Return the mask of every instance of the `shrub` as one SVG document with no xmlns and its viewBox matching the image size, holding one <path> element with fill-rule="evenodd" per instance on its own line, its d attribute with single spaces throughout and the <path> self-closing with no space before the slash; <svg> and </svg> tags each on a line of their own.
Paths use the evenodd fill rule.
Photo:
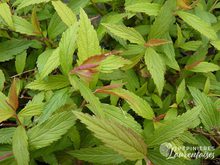
<svg viewBox="0 0 220 165">
<path fill-rule="evenodd" d="M 219 16 L 220 3 L 218 1 L 162 0 L 70 0 L 65 1 L 55 0 L 1 0 L 0 5 L 0 121 L 0 164 L 5 165 L 52 164 L 72 165 L 89 164 L 105 164 L 136 165 L 149 164 L 160 165 L 216 163 L 220 152 L 220 101 L 219 97 L 220 91 L 220 63 Z"/>
</svg>

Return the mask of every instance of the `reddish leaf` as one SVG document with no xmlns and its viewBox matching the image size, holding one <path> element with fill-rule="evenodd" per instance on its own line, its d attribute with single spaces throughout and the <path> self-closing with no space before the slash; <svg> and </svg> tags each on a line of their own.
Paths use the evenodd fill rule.
<svg viewBox="0 0 220 165">
<path fill-rule="evenodd" d="M 124 83 L 120 84 L 113 84 L 101 87 L 101 88 L 96 89 L 95 93 L 96 92 L 98 93 L 106 90 L 109 90 L 119 88 L 126 84 L 127 83 Z"/>
<path fill-rule="evenodd" d="M 98 68 L 101 62 L 107 58 L 109 56 L 115 54 L 113 55 L 121 53 L 120 51 L 113 51 L 111 52 L 106 53 L 98 55 L 97 55 L 90 57 L 86 60 L 79 66 L 74 68 L 74 69 L 70 71 L 70 74 L 77 74 L 82 79 L 83 79 L 88 82 L 92 80 L 94 74 L 96 74 L 99 70 Z"/>
<path fill-rule="evenodd" d="M 163 118 L 167 115 L 166 114 L 162 114 L 158 116 L 157 115 L 154 119 L 153 118 L 154 122 L 158 122 L 163 119 L 165 119 Z"/>
<path fill-rule="evenodd" d="M 198 61 L 197 61 L 189 65 L 186 65 L 185 68 L 187 70 L 193 69 L 195 67 L 204 60 L 200 60 Z"/>
<path fill-rule="evenodd" d="M 189 0 L 177 0 L 177 4 L 179 8 L 186 10 L 189 10 L 193 8 L 189 5 Z"/>
<path fill-rule="evenodd" d="M 19 105 L 18 97 L 17 92 L 16 83 L 16 79 L 14 79 L 11 85 L 8 96 L 8 102 L 11 107 L 16 111 Z"/>
<path fill-rule="evenodd" d="M 146 47 L 151 47 L 158 46 L 170 43 L 171 43 L 173 42 L 163 39 L 151 39 L 146 43 L 145 44 Z"/>
<path fill-rule="evenodd" d="M 35 31 L 33 31 L 37 34 L 41 34 L 42 32 L 41 31 L 40 24 L 38 20 L 36 12 L 36 8 L 34 7 L 32 12 L 31 21 Z"/>
</svg>

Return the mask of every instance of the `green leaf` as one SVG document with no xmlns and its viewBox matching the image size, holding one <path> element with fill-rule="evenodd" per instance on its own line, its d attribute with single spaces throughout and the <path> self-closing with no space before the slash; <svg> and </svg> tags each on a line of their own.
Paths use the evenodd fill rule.
<svg viewBox="0 0 220 165">
<path fill-rule="evenodd" d="M 143 37 L 142 37 L 140 33 L 133 28 L 127 27 L 122 25 L 106 24 L 102 24 L 103 26 L 107 28 L 108 32 L 109 30 L 110 32 L 118 37 L 122 38 L 126 40 L 128 40 L 132 43 L 135 43 L 140 45 L 144 45 L 145 41 Z"/>
<path fill-rule="evenodd" d="M 144 118 L 152 120 L 154 118 L 154 114 L 153 110 L 148 103 L 148 102 L 131 92 L 127 90 L 123 89 L 105 90 L 102 89 L 97 91 L 100 93 L 109 93 L 120 97 L 124 99 L 125 99 L 130 106 L 132 110 L 138 114 L 140 116 Z"/>
<path fill-rule="evenodd" d="M 179 47 L 187 51 L 195 51 L 203 44 L 202 41 L 190 41 L 179 45 Z"/>
<path fill-rule="evenodd" d="M 51 98 L 47 103 L 45 106 L 44 110 L 41 116 L 39 117 L 38 122 L 38 123 L 42 123 L 46 121 L 50 116 L 52 116 L 53 113 L 61 107 L 66 104 L 67 100 L 69 97 L 68 89 L 66 88 L 67 89 L 63 89 L 56 92 L 54 94 Z"/>
<path fill-rule="evenodd" d="M 100 24 L 97 30 L 98 37 L 100 41 L 101 41 L 101 40 L 104 36 L 106 32 L 106 28 L 101 24 L 105 23 L 109 23 L 116 24 L 122 22 L 124 16 L 125 18 L 126 14 L 120 13 L 120 14 L 115 12 L 111 12 L 106 15 L 102 17 Z"/>
<path fill-rule="evenodd" d="M 66 24 L 62 22 L 61 18 L 59 17 L 57 13 L 56 13 L 51 17 L 50 22 L 51 23 L 49 23 L 47 31 L 48 31 L 48 35 L 50 39 L 54 39 L 63 32 L 67 29 L 67 25 Z"/>
<path fill-rule="evenodd" d="M 18 7 L 17 6 L 17 10 L 19 10 L 23 8 L 28 6 L 42 3 L 46 3 L 52 0 L 36 0 L 38 1 L 34 0 L 22 0 Z"/>
<path fill-rule="evenodd" d="M 110 73 L 117 69 L 118 69 L 122 67 L 131 63 L 130 61 L 119 56 L 111 55 L 101 62 L 100 67 L 100 71 L 104 73 Z"/>
<path fill-rule="evenodd" d="M 32 35 L 36 35 L 38 34 L 34 33 L 35 31 L 33 25 L 25 19 L 21 17 L 14 15 L 13 14 L 13 18 L 12 16 L 13 20 L 16 33 L 17 32 L 22 33 L 20 34 Z"/>
<path fill-rule="evenodd" d="M 23 72 L 25 67 L 26 62 L 27 52 L 25 51 L 21 53 L 16 56 L 15 61 L 15 65 L 17 73 L 19 74 Z"/>
<path fill-rule="evenodd" d="M 196 107 L 191 110 L 189 110 L 185 113 L 170 121 L 168 121 L 155 130 L 152 135 L 151 135 L 146 139 L 148 146 L 154 146 L 159 145 L 165 142 L 168 142 L 173 139 L 179 136 L 191 126 L 192 122 L 193 122 L 197 119 L 199 114 L 201 111 L 201 107 Z"/>
<path fill-rule="evenodd" d="M 0 131 L 0 144 L 11 144 L 12 142 L 12 138 L 14 133 L 16 129 L 17 128 L 11 127 L 7 128 L 1 128 Z"/>
<path fill-rule="evenodd" d="M 119 123 L 124 126 L 130 128 L 137 133 L 141 135 L 143 132 L 143 131 L 139 123 L 137 123 L 131 115 L 122 109 L 119 108 L 112 105 L 106 104 L 102 104 L 102 108 L 105 114 L 105 118 L 107 119 L 117 121 L 115 122 Z M 93 108 L 89 105 L 86 106 L 91 109 Z"/>
<path fill-rule="evenodd" d="M 44 93 L 40 93 L 36 95 L 35 95 L 32 100 L 28 102 L 24 108 L 18 113 L 18 117 L 20 118 L 27 117 L 37 116 L 41 114 L 44 108 L 44 102 L 43 104 L 44 97 Z"/>
<path fill-rule="evenodd" d="M 218 50 L 220 50 L 220 40 L 214 40 L 216 41 L 211 41 L 211 44 Z"/>
<path fill-rule="evenodd" d="M 75 112 L 76 116 L 85 124 L 87 125 L 88 129 L 92 131 L 96 137 L 100 139 L 107 147 L 111 148 L 119 153 L 129 160 L 133 160 L 142 159 L 146 157 L 147 149 L 146 150 L 146 145 L 143 140 L 142 137 L 130 129 L 123 126 L 115 122 L 98 118 L 98 117 L 93 116 L 93 117 L 79 112 Z"/>
<path fill-rule="evenodd" d="M 12 39 L 7 41 L 1 42 L 0 47 L 0 62 L 8 61 L 8 60 L 12 59 L 17 55 L 21 53 L 29 47 L 32 43 L 30 41 L 22 40 Z"/>
<path fill-rule="evenodd" d="M 41 114 L 43 110 L 44 106 L 44 104 L 42 103 L 38 103 L 40 104 L 31 104 L 24 107 L 26 108 L 24 108 L 19 112 L 18 116 L 21 117 L 36 116 Z"/>
<path fill-rule="evenodd" d="M 5 79 L 5 77 L 3 72 L 0 68 L 0 91 L 2 91 L 4 87 Z"/>
<path fill-rule="evenodd" d="M 39 124 L 28 130 L 27 134 L 28 134 L 30 150 L 33 150 L 48 146 L 49 145 L 55 141 L 59 140 L 63 134 L 64 135 L 73 125 L 75 120 L 75 118 L 71 112 L 61 112 L 63 113 L 58 113 L 54 115 L 49 119 L 45 122 L 41 124 Z"/>
<path fill-rule="evenodd" d="M 13 140 L 12 144 L 13 152 L 14 155 L 18 165 L 29 165 L 30 157 L 29 159 L 28 142 L 28 138 L 24 127 L 20 126 L 18 126 L 15 131 L 13 136 Z"/>
<path fill-rule="evenodd" d="M 185 95 L 185 89 L 186 91 L 185 86 L 185 79 L 183 79 L 177 89 L 176 97 L 176 101 L 178 105 L 183 99 Z"/>
<path fill-rule="evenodd" d="M 39 79 L 35 80 L 27 85 L 25 88 L 31 89 L 34 90 L 47 91 L 59 89 L 66 87 L 70 84 L 68 78 L 66 76 L 60 75 L 55 75 L 53 76 L 49 76 L 45 79 L 43 80 Z"/>
<path fill-rule="evenodd" d="M 99 147 L 89 148 L 83 148 L 79 150 L 69 151 L 68 150 L 68 154 L 69 154 L 80 160 L 82 160 L 95 163 L 104 164 L 117 164 L 122 162 L 126 160 L 116 152 L 113 150 L 104 146 L 97 146 Z"/>
<path fill-rule="evenodd" d="M 15 113 L 11 106 L 9 106 L 8 102 L 7 104 L 7 99 L 5 95 L 1 92 L 0 93 L 0 104 L 1 102 L 0 107 L 0 124 L 3 120 L 4 121 L 13 116 Z"/>
<path fill-rule="evenodd" d="M 201 119 L 201 121 L 205 127 L 205 129 L 209 130 L 209 131 L 213 128 L 218 128 L 220 124 L 220 112 L 218 111 L 217 110 L 213 103 L 211 99 L 197 89 L 193 87 L 189 87 L 189 89 L 194 99 L 197 106 L 201 106 L 202 107 L 201 114 L 200 112 L 199 116 Z"/>
<path fill-rule="evenodd" d="M 216 33 L 215 31 L 210 24 L 206 22 L 197 16 L 193 14 L 182 11 L 178 11 L 177 14 L 180 18 L 181 18 L 188 24 L 196 30 L 198 31 L 203 35 L 207 37 L 208 39 L 215 40 L 218 38 Z"/>
<path fill-rule="evenodd" d="M 7 24 L 11 29 L 14 29 L 14 25 L 12 20 L 12 16 L 9 5 L 5 2 L 6 3 L 0 3 L 0 15 L 2 18 Z"/>
<path fill-rule="evenodd" d="M 164 61 L 166 64 L 168 66 L 174 69 L 179 71 L 180 69 L 180 68 L 177 61 L 176 62 L 175 56 L 176 56 L 174 47 L 173 42 L 169 34 L 167 32 L 164 36 L 163 34 L 163 38 L 164 38 L 173 44 L 167 44 L 163 45 L 160 47 L 162 50 L 162 52 L 164 52 L 166 56 L 163 56 Z"/>
<path fill-rule="evenodd" d="M 164 156 L 160 153 L 158 148 L 153 149 L 149 150 L 148 155 L 148 157 L 153 164 L 158 165 L 181 165 L 179 164 L 184 165 L 188 165 L 183 162 L 184 160 L 178 158 L 174 159 L 166 159 L 168 158 Z"/>
<path fill-rule="evenodd" d="M 81 9 L 80 12 L 80 22 L 79 20 L 80 26 L 77 40 L 78 52 L 78 57 L 79 59 L 78 64 L 80 64 L 87 59 L 92 56 L 96 55 L 101 54 L 101 49 L 99 45 L 99 41 L 97 35 L 97 34 L 89 19 L 87 15 L 83 9 Z"/>
<path fill-rule="evenodd" d="M 220 70 L 220 67 L 217 65 L 212 63 L 206 62 L 200 62 L 200 63 L 192 68 L 186 70 L 189 70 L 193 72 L 200 72 L 205 73 L 212 72 Z"/>
<path fill-rule="evenodd" d="M 162 93 L 163 88 L 165 83 L 164 78 L 165 70 L 166 70 L 164 62 L 160 55 L 152 48 L 148 48 L 146 49 L 145 58 L 145 62 L 150 73 L 152 77 L 157 88 L 159 94 L 161 95 Z"/>
<path fill-rule="evenodd" d="M 63 22 L 68 26 L 74 25 L 77 21 L 76 16 L 68 6 L 61 1 L 59 0 L 55 1 L 52 1 L 52 5 L 53 5 L 57 13 L 60 17 Z"/>
<path fill-rule="evenodd" d="M 93 108 L 94 111 L 92 112 L 98 116 L 104 116 L 104 113 L 101 107 L 101 102 L 99 100 L 93 93 L 85 84 L 84 82 L 83 82 L 74 75 L 69 77 L 71 83 L 74 88 L 79 90 L 84 99 L 89 103 L 90 103 Z"/>
<path fill-rule="evenodd" d="M 71 69 L 72 69 L 73 55 L 74 52 L 76 48 L 76 44 L 78 28 L 78 24 L 74 24 L 74 25 L 68 28 L 63 34 L 61 40 L 59 44 L 60 50 L 60 63 L 63 70 L 65 74 L 68 74 Z"/>
<path fill-rule="evenodd" d="M 131 5 L 125 7 L 126 10 L 130 12 L 142 12 L 148 15 L 157 16 L 159 12 L 161 6 L 159 4 L 153 3 L 144 2 L 142 3 L 135 3 Z"/>
<path fill-rule="evenodd" d="M 160 11 L 158 15 L 155 20 L 155 21 L 151 27 L 151 30 L 149 34 L 149 39 L 158 38 L 159 38 L 168 32 L 169 32 L 169 29 L 173 22 L 174 22 L 175 18 L 173 14 L 173 13 L 176 8 L 176 1 L 171 0 L 167 0 L 160 10 Z"/>
<path fill-rule="evenodd" d="M 60 65 L 59 55 L 59 51 L 60 51 L 58 47 L 57 49 L 53 50 L 49 56 L 50 57 L 46 60 L 44 65 L 41 71 L 40 72 L 40 79 L 42 79 L 49 75 L 50 73 Z"/>
</svg>

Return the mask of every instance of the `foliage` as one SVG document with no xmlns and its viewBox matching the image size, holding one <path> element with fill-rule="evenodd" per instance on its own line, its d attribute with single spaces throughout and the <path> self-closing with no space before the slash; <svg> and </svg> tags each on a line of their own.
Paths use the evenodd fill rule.
<svg viewBox="0 0 220 165">
<path fill-rule="evenodd" d="M 192 0 L 0 0 L 0 165 L 27 165 L 48 164 L 55 165 L 108 164 L 131 165 L 202 164 L 206 163 L 213 164 L 220 155 L 220 33 L 220 1 Z M 167 159 L 163 152 L 169 152 L 170 146 L 166 146 L 165 151 L 162 150 L 165 144 L 171 144 L 176 147 L 193 146 L 214 146 L 214 157 L 209 159 L 202 157 L 196 159 L 182 156 L 174 159 Z M 182 151 L 175 151 L 175 154 L 187 154 Z"/>
</svg>

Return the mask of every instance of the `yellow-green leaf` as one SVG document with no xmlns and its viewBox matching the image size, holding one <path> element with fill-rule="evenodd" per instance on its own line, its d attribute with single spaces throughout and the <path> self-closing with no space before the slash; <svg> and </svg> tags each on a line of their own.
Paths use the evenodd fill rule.
<svg viewBox="0 0 220 165">
<path fill-rule="evenodd" d="M 63 34 L 61 40 L 59 44 L 60 50 L 59 55 L 60 53 L 60 62 L 62 69 L 65 74 L 68 74 L 69 72 L 72 68 L 73 58 L 73 54 L 76 48 L 76 44 L 78 28 L 78 24 L 74 24 L 74 25 L 68 28 Z"/>
<path fill-rule="evenodd" d="M 181 18 L 188 24 L 196 30 L 200 32 L 201 34 L 205 36 L 209 39 L 213 40 L 217 40 L 217 35 L 215 31 L 212 27 L 208 22 L 206 22 L 197 16 L 193 14 L 186 12 L 182 11 L 178 11 L 177 13 L 180 18 Z"/>
<path fill-rule="evenodd" d="M 87 59 L 92 56 L 96 55 L 101 54 L 101 49 L 99 45 L 99 41 L 97 35 L 97 34 L 89 19 L 87 15 L 83 9 L 81 9 L 80 12 L 80 22 L 79 20 L 80 25 L 79 32 L 77 40 L 78 52 L 78 57 L 79 59 L 78 64 L 80 64 Z"/>
<path fill-rule="evenodd" d="M 145 58 L 145 62 L 150 73 L 151 74 L 158 91 L 158 92 L 161 96 L 162 92 L 165 82 L 164 78 L 165 70 L 166 70 L 164 62 L 160 55 L 152 48 L 150 48 L 150 47 L 146 49 Z"/>
<path fill-rule="evenodd" d="M 161 6 L 160 5 L 156 3 L 151 3 L 145 2 L 141 3 L 141 2 L 139 3 L 135 3 L 131 5 L 127 6 L 126 7 L 125 9 L 130 12 L 142 12 L 146 14 L 155 16 L 158 15 L 159 11 Z"/>
<path fill-rule="evenodd" d="M 18 165 L 29 165 L 30 157 L 29 159 L 28 142 L 28 138 L 24 127 L 20 126 L 18 126 L 15 131 L 14 133 L 12 145 L 13 153 L 15 157 L 15 159 Z"/>
<path fill-rule="evenodd" d="M 57 13 L 60 17 L 63 22 L 68 26 L 74 25 L 77 21 L 76 16 L 68 6 L 61 1 L 59 0 L 55 1 L 52 1 L 52 5 L 53 5 Z"/>
<path fill-rule="evenodd" d="M 75 112 L 75 114 L 82 122 L 83 123 L 87 125 L 88 129 L 92 131 L 96 137 L 102 141 L 107 147 L 111 148 L 126 158 L 130 160 L 134 160 L 141 159 L 145 158 L 147 153 L 147 147 L 142 137 L 129 128 L 123 126 L 118 123 L 93 116 L 93 117 L 79 112 Z"/>
<path fill-rule="evenodd" d="M 186 91 L 185 86 L 185 79 L 183 79 L 177 89 L 176 97 L 176 101 L 178 105 L 183 99 L 185 95 L 185 89 Z"/>
<path fill-rule="evenodd" d="M 12 16 L 9 5 L 5 2 L 4 3 L 0 3 L 0 15 L 2 18 L 7 24 L 11 29 L 14 29 L 14 24 L 13 23 Z"/>
</svg>

